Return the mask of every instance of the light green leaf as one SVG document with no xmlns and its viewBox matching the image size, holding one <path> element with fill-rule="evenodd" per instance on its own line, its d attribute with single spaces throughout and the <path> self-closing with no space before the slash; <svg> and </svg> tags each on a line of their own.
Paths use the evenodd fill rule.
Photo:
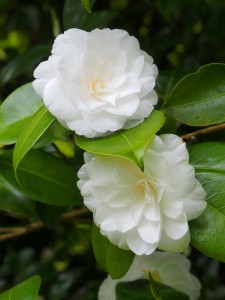
<svg viewBox="0 0 225 300">
<path fill-rule="evenodd" d="M 0 106 L 0 143 L 5 144 L 10 144 L 15 143 L 17 139 L 24 127 L 31 119 L 33 114 L 37 112 L 39 108 L 43 105 L 43 101 L 35 92 L 33 88 L 31 82 L 19 88 L 12 93 L 7 98 Z"/>
<path fill-rule="evenodd" d="M 41 277 L 36 275 L 32 277 L 23 282 L 11 289 L 1 294 L 0 295 L 0 300 L 37 300 L 38 293 L 41 283 Z"/>
<path fill-rule="evenodd" d="M 14 79 L 28 70 L 31 70 L 41 61 L 48 55 L 50 54 L 51 46 L 46 44 L 44 45 L 39 45 L 30 49 L 23 53 L 17 56 L 7 64 L 3 67 L 0 73 L 0 84 L 5 84 L 10 81 Z"/>
<path fill-rule="evenodd" d="M 224 237 L 225 227 L 225 155 L 225 143 L 219 142 L 209 142 L 195 145 L 189 147 L 190 158 L 190 162 L 194 167 L 196 172 L 196 176 L 203 186 L 207 194 L 206 202 L 207 200 L 207 208 L 200 217 L 190 222 L 191 238 L 191 244 L 206 255 L 215 259 L 225 262 L 225 241 Z"/>
<path fill-rule="evenodd" d="M 166 113 L 182 123 L 193 126 L 203 126 L 220 123 L 225 121 L 225 64 L 221 64 L 211 64 L 203 66 L 195 73 L 189 75 L 180 80 L 175 86 L 162 110 Z"/>
<path fill-rule="evenodd" d="M 84 7 L 88 13 L 91 13 L 91 8 L 89 0 L 80 0 Z"/>
<path fill-rule="evenodd" d="M 78 205 L 82 204 L 82 198 L 76 185 L 77 177 L 73 168 L 62 160 L 48 153 L 38 150 L 31 149 L 22 160 L 17 169 L 17 173 L 21 184 L 20 188 L 25 195 L 29 198 L 46 204 L 62 206 L 73 205 Z M 0 155 L 0 164 L 1 176 L 11 184 L 14 186 L 18 185 L 14 175 L 12 159 L 13 154 L 12 150 L 9 150 Z"/>
<path fill-rule="evenodd" d="M 156 300 L 150 291 L 149 284 L 147 280 L 139 280 L 135 282 L 121 283 L 119 283 L 116 288 L 116 300 Z M 173 289 L 170 287 L 157 282 L 155 282 L 155 285 L 160 294 L 161 298 L 159 299 L 168 300 L 188 300 L 189 298 L 188 296 L 183 293 Z"/>
<path fill-rule="evenodd" d="M 47 109 L 43 106 L 38 110 L 38 111 L 32 118 L 32 119 L 26 127 L 21 134 L 18 139 L 14 150 L 13 161 L 14 168 L 15 172 L 16 175 L 17 173 L 17 169 L 19 164 L 24 157 L 31 148 L 46 130 L 51 124 L 55 119 L 54 116 L 49 113 Z"/>
<path fill-rule="evenodd" d="M 134 257 L 134 253 L 128 250 L 123 250 L 112 244 L 109 241 L 106 237 L 102 236 L 98 227 L 93 224 L 92 231 L 92 240 L 94 253 L 97 261 L 101 268 L 111 275 L 110 276 L 114 279 L 117 279 L 122 277 L 126 274 L 130 267 L 133 261 Z"/>
<path fill-rule="evenodd" d="M 104 155 L 109 155 L 114 156 L 123 157 L 130 160 L 134 162 L 142 168 L 143 166 L 143 154 L 146 147 L 157 131 L 161 128 L 165 121 L 164 114 L 158 111 L 154 110 L 148 118 L 143 122 L 139 125 L 133 128 L 126 130 L 121 130 L 114 133 L 108 136 L 99 138 L 94 138 L 90 139 L 80 136 L 76 136 L 76 142 L 78 146 L 88 152 Z"/>
</svg>

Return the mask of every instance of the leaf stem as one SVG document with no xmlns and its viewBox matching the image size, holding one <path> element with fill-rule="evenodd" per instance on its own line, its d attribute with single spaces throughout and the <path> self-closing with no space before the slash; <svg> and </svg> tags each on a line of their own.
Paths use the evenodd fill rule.
<svg viewBox="0 0 225 300">
<path fill-rule="evenodd" d="M 148 272 L 149 277 L 149 281 L 150 289 L 152 294 L 155 299 L 156 300 L 163 300 L 163 299 L 160 295 L 155 285 L 155 283 L 152 277 L 150 272 Z"/>
<path fill-rule="evenodd" d="M 181 138 L 186 140 L 191 139 L 192 139 L 197 136 L 200 135 L 204 134 L 208 134 L 225 129 L 225 123 L 223 123 L 221 124 L 215 125 L 205 128 L 199 130 L 180 136 Z"/>
</svg>

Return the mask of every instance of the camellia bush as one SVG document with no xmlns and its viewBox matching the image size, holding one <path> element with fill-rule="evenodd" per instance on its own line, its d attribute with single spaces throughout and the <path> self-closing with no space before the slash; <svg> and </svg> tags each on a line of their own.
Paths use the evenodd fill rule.
<svg viewBox="0 0 225 300">
<path fill-rule="evenodd" d="M 192 70 L 183 66 L 179 54 L 186 50 L 181 42 L 176 45 L 177 50 L 167 57 L 173 71 L 164 70 L 156 54 L 162 55 L 170 46 L 161 42 L 164 38 L 154 37 L 161 50 L 138 40 L 128 26 L 116 26 L 116 19 L 124 9 L 129 9 L 127 1 L 111 1 L 111 8 L 101 11 L 102 4 L 92 2 L 67 0 L 58 11 L 49 4 L 54 36 L 53 44 L 39 45 L 18 55 L 2 68 L 0 77 L 2 87 L 32 69 L 33 79 L 15 87 L 0 104 L 0 207 L 3 217 L 0 229 L 0 241 L 13 243 L 6 247 L 0 283 L 3 289 L 0 300 L 71 299 L 127 300 L 168 299 L 224 299 L 225 293 L 220 284 L 216 295 L 206 286 L 212 277 L 220 276 L 216 271 L 225 259 L 225 199 L 225 144 L 224 140 L 225 118 L 225 65 L 221 62 L 201 64 Z M 185 1 L 179 11 L 176 1 L 169 5 L 166 1 L 159 1 L 153 6 L 167 21 L 175 11 L 180 12 L 190 4 Z M 152 35 L 146 31 L 153 17 L 154 9 L 146 16 L 140 29 L 141 36 Z M 25 273 L 12 283 L 9 279 L 10 287 L 3 281 L 12 276 L 12 272 Z M 21 240 L 24 246 L 12 251 L 14 241 L 19 244 Z M 201 30 L 201 23 L 197 22 L 193 28 L 198 34 Z M 36 253 L 41 253 L 38 263 L 34 265 Z M 70 294 L 74 284 L 79 292 Z M 33 249 L 28 248 L 30 238 Z M 210 262 L 208 269 L 204 265 Z M 161 34 L 165 33 L 160 26 Z"/>
</svg>

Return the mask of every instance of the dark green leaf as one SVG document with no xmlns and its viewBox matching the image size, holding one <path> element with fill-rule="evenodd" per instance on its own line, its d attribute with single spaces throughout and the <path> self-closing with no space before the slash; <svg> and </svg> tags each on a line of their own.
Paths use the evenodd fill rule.
<svg viewBox="0 0 225 300">
<path fill-rule="evenodd" d="M 117 285 L 116 292 L 116 300 L 153 300 L 155 299 L 151 293 L 150 291 L 149 284 L 147 280 L 138 280 L 140 281 L 125 283 L 120 283 Z M 160 294 L 161 298 L 164 300 L 188 300 L 189 298 L 188 296 L 165 285 L 155 282 L 155 285 Z"/>
<path fill-rule="evenodd" d="M 91 9 L 89 0 L 80 0 L 84 7 L 88 13 L 91 13 Z"/>
<path fill-rule="evenodd" d="M 49 113 L 45 106 L 42 106 L 38 111 L 33 117 L 32 119 L 26 127 L 21 134 L 18 139 L 14 150 L 13 161 L 15 174 L 17 174 L 17 169 L 19 164 L 24 157 L 31 148 L 51 124 L 54 120 L 54 116 Z"/>
<path fill-rule="evenodd" d="M 0 73 L 0 84 L 4 84 L 16 78 L 17 76 L 22 74 L 28 70 L 30 70 L 35 66 L 41 61 L 50 53 L 51 47 L 51 46 L 46 44 L 44 45 L 40 45 L 32 48 L 16 57 L 15 59 L 11 60 L 8 64 L 3 67 Z"/>
<path fill-rule="evenodd" d="M 63 14 L 63 19 L 64 29 L 66 30 L 72 28 L 82 28 L 82 26 L 85 20 L 89 15 L 89 14 L 86 10 L 82 4 L 80 0 L 66 0 L 64 7 Z M 90 7 L 92 6 L 91 4 Z"/>
<path fill-rule="evenodd" d="M 118 14 L 118 12 L 116 11 L 108 10 L 93 12 L 92 14 L 87 16 L 83 23 L 82 28 L 83 29 L 87 31 L 90 31 L 96 28 L 103 28 L 115 18 Z"/>
<path fill-rule="evenodd" d="M 220 123 L 225 121 L 225 64 L 209 64 L 201 68 L 196 72 L 185 77 L 179 81 L 172 91 L 167 102 L 163 108 L 163 111 L 177 120 L 185 124 L 193 126 L 203 126 Z"/>
<path fill-rule="evenodd" d="M 183 77 L 187 74 L 185 72 L 177 71 L 160 71 L 160 72 L 157 78 L 156 83 L 155 89 L 158 95 L 158 96 L 162 97 L 165 102 L 167 102 L 169 96 L 176 83 Z"/>
<path fill-rule="evenodd" d="M 7 99 L 1 104 L 0 109 L 0 143 L 5 144 L 10 144 L 15 143 L 17 139 L 24 127 L 31 119 L 33 114 L 43 105 L 43 101 L 35 92 L 33 88 L 31 82 L 19 88 L 9 95 Z"/>
<path fill-rule="evenodd" d="M 76 185 L 77 179 L 76 175 L 72 167 L 60 159 L 55 157 L 54 156 L 42 151 L 32 149 L 26 155 L 19 165 L 17 170 L 23 192 L 27 197 L 47 204 L 60 206 L 75 205 L 80 205 L 82 202 L 82 198 Z M 0 163 L 1 175 L 14 186 L 17 184 L 14 176 L 13 178 L 12 149 L 0 155 Z"/>
<path fill-rule="evenodd" d="M 55 223 L 59 218 L 62 214 L 68 210 L 68 207 L 51 205 L 39 202 L 37 202 L 36 205 L 37 212 L 38 216 L 43 223 L 47 226 L 49 226 Z"/>
<path fill-rule="evenodd" d="M 40 286 L 41 282 L 41 278 L 38 276 L 36 275 L 21 283 L 15 287 L 1 294 L 0 295 L 0 300 L 37 300 L 38 293 Z"/>
<path fill-rule="evenodd" d="M 31 216 L 36 217 L 36 210 L 34 201 L 27 199 L 21 192 L 17 190 L 8 182 L 2 177 L 0 175 L 0 209 L 7 212 L 12 213 L 18 214 L 24 216 L 29 217 Z"/>
<path fill-rule="evenodd" d="M 154 110 L 149 117 L 144 120 L 141 124 L 133 128 L 126 130 L 121 130 L 114 133 L 112 135 L 100 138 L 94 138 L 90 139 L 80 136 L 76 136 L 76 142 L 78 146 L 86 151 L 97 154 L 114 156 L 123 157 L 130 160 L 134 162 L 142 168 L 143 163 L 142 160 L 144 151 L 146 147 L 150 141 L 156 133 L 162 126 L 165 121 L 165 117 L 161 112 Z"/>
<path fill-rule="evenodd" d="M 133 261 L 134 257 L 134 253 L 127 250 L 123 250 L 112 244 L 109 241 L 106 237 L 102 236 L 98 227 L 93 224 L 92 235 L 92 240 L 95 257 L 98 263 L 103 270 L 110 274 L 113 279 L 117 279 L 122 277 L 126 274 L 130 267 Z"/>
<path fill-rule="evenodd" d="M 207 208 L 200 217 L 190 222 L 191 236 L 191 241 L 194 246 L 208 256 L 221 261 L 225 262 L 225 241 L 224 237 L 225 227 L 225 155 L 225 143 L 217 142 L 211 142 L 199 144 L 189 147 L 190 157 L 190 161 L 196 171 L 196 175 L 206 191 L 207 195 L 206 202 L 207 200 Z"/>
</svg>

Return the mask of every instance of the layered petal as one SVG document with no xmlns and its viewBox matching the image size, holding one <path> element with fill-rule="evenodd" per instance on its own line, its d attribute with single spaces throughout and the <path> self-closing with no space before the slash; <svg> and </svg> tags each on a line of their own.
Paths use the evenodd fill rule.
<svg viewBox="0 0 225 300">
<path fill-rule="evenodd" d="M 158 100 L 154 91 L 155 81 L 158 74 L 157 68 L 153 63 L 153 59 L 145 52 L 140 50 L 140 46 L 136 38 L 132 37 L 125 30 L 96 29 L 90 32 L 86 32 L 78 29 L 70 29 L 59 35 L 54 42 L 51 55 L 47 61 L 41 63 L 34 72 L 35 81 L 32 83 L 35 90 L 43 99 L 45 105 L 49 110 L 61 123 L 65 127 L 75 131 L 79 135 L 83 135 L 90 138 L 109 134 L 123 128 L 133 127 L 140 123 L 150 114 Z"/>
</svg>

